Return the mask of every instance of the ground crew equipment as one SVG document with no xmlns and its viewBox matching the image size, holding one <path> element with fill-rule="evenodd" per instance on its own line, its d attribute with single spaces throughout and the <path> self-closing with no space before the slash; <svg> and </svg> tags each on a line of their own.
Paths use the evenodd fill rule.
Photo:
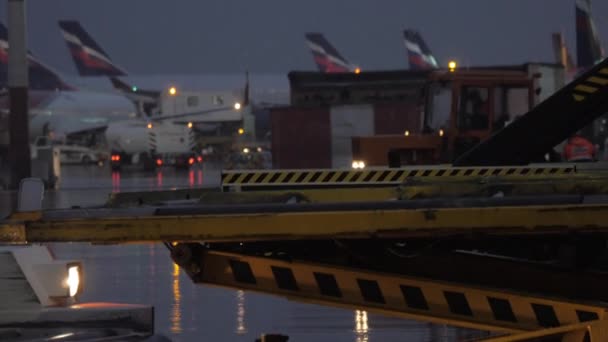
<svg viewBox="0 0 608 342">
<path fill-rule="evenodd" d="M 465 153 L 454 162 L 454 166 L 475 166 L 522 165 L 531 163 L 540 158 L 554 147 L 608 111 L 608 58 L 604 60 L 525 114 L 489 138 Z"/>
</svg>

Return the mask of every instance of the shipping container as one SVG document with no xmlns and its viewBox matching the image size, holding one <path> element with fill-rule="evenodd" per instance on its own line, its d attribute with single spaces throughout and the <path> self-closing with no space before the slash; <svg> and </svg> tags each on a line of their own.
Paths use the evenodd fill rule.
<svg viewBox="0 0 608 342">
<path fill-rule="evenodd" d="M 271 112 L 273 167 L 282 169 L 301 168 L 350 168 L 353 160 L 353 137 L 372 137 L 379 134 L 398 134 L 403 135 L 406 130 L 413 135 L 421 131 L 421 125 L 419 107 L 408 103 L 397 103 L 395 104 L 339 105 L 330 107 L 312 108 L 287 107 L 273 108 Z M 421 148 L 420 154 L 403 159 L 420 159 L 424 153 Z M 385 162 L 386 156 L 379 156 L 380 165 Z M 375 149 L 366 145 L 365 149 Z"/>
<path fill-rule="evenodd" d="M 271 109 L 270 115 L 272 134 L 272 149 L 273 169 L 331 168 L 331 129 L 329 108 L 310 108 L 278 107 Z"/>
<path fill-rule="evenodd" d="M 421 131 L 424 112 L 423 113 L 424 108 L 413 102 L 403 102 L 399 103 L 392 103 L 374 104 L 374 124 L 375 130 L 373 135 L 398 134 L 402 134 L 406 131 L 413 133 L 417 133 Z"/>
</svg>

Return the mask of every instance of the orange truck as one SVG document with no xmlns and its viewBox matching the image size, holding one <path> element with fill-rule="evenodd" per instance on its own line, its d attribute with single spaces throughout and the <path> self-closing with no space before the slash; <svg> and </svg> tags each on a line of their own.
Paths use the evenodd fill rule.
<svg viewBox="0 0 608 342">
<path fill-rule="evenodd" d="M 430 73 L 425 87 L 426 103 L 422 121 L 424 125 L 420 131 L 406 131 L 398 135 L 352 136 L 353 168 L 411 165 L 449 163 L 466 151 L 532 108 L 541 89 L 534 86 L 540 74 L 531 75 L 529 71 L 520 70 L 488 69 L 437 70 Z"/>
</svg>

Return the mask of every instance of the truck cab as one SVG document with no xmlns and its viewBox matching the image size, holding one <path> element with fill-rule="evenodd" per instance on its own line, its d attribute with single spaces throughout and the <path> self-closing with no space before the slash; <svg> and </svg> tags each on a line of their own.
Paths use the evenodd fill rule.
<svg viewBox="0 0 608 342">
<path fill-rule="evenodd" d="M 451 81 L 451 87 L 446 91 L 451 92 L 451 107 L 448 121 L 443 124 L 448 128 L 444 132 L 444 153 L 441 159 L 445 162 L 450 162 L 480 142 L 530 110 L 534 104 L 534 82 L 526 73 L 520 72 L 508 73 L 504 71 L 497 73 L 489 71 L 487 72 L 472 72 L 454 76 Z M 431 96 L 431 101 L 437 101 L 437 97 Z M 440 132 L 441 128 L 435 128 L 435 131 Z"/>
</svg>

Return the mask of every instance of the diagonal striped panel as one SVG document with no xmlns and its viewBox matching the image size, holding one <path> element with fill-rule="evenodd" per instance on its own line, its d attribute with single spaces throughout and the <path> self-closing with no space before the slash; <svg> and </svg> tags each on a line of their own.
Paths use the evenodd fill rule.
<svg viewBox="0 0 608 342">
<path fill-rule="evenodd" d="M 576 92 L 577 91 L 578 91 L 591 94 L 596 92 L 598 89 L 598 88 L 591 86 L 589 86 L 584 84 L 580 84 L 575 87 Z"/>
<path fill-rule="evenodd" d="M 574 87 L 574 91 L 572 95 L 576 102 L 581 102 L 586 100 L 587 96 L 595 93 L 602 87 L 608 85 L 608 68 L 602 68 L 593 75 L 589 77 Z"/>
<path fill-rule="evenodd" d="M 549 299 L 529 294 L 523 294 L 502 289 L 496 289 L 423 279 L 405 275 L 381 273 L 365 270 L 295 261 L 285 261 L 223 252 L 209 251 L 202 259 L 203 264 L 196 268 L 206 270 L 194 278 L 196 282 L 264 292 L 309 302 L 318 303 L 400 314 L 406 317 L 486 330 L 506 332 L 529 331 L 595 321 L 607 318 L 606 306 L 602 304 L 575 303 L 568 300 Z M 181 265 L 187 270 L 191 268 L 186 265 Z"/>
<path fill-rule="evenodd" d="M 603 86 L 608 85 L 608 79 L 606 78 L 594 76 L 591 76 L 587 81 L 591 83 Z"/>
<path fill-rule="evenodd" d="M 236 185 L 255 186 L 290 185 L 332 185 L 383 184 L 387 185 L 404 183 L 408 178 L 432 178 L 445 179 L 449 178 L 502 177 L 543 177 L 573 174 L 577 172 L 575 167 L 487 167 L 465 168 L 433 167 L 424 168 L 382 169 L 352 170 L 333 170 L 329 169 L 319 170 L 282 170 L 278 171 L 260 170 L 235 170 L 222 172 L 222 186 Z"/>
</svg>

